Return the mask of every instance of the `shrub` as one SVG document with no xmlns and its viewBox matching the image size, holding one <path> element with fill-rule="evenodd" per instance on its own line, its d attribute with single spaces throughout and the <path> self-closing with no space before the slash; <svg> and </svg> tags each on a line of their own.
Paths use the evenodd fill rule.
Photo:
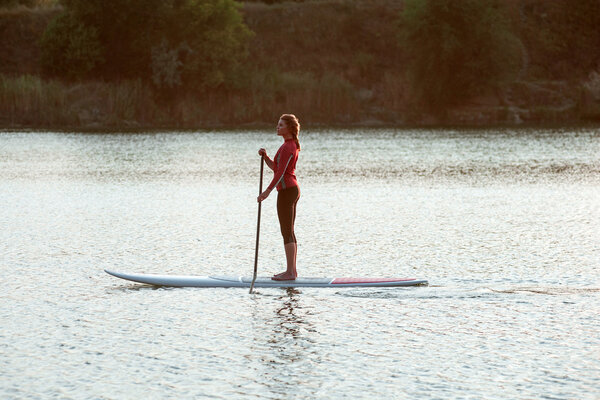
<svg viewBox="0 0 600 400">
<path fill-rule="evenodd" d="M 473 95 L 493 87 L 500 81 L 508 78 L 517 70 L 520 52 L 520 43 L 510 30 L 508 20 L 499 1 L 491 0 L 407 0 L 400 21 L 400 38 L 408 60 L 407 67 L 414 96 L 433 111 L 440 111 L 450 105 L 461 102 Z"/>
<path fill-rule="evenodd" d="M 199 1 L 187 0 L 181 6 L 174 9 L 172 26 L 178 25 L 178 29 L 168 32 L 168 37 L 172 43 L 187 50 L 183 52 L 182 63 L 182 75 L 183 81 L 196 87 L 216 87 L 231 80 L 237 69 L 241 66 L 241 62 L 247 55 L 247 40 L 253 35 L 244 23 L 236 2 L 232 0 L 209 0 Z"/>
<path fill-rule="evenodd" d="M 176 48 L 172 48 L 169 44 L 166 39 L 163 39 L 159 45 L 152 48 L 152 80 L 155 86 L 159 88 L 174 89 L 182 84 L 181 73 L 181 68 L 183 64 L 180 59 L 180 53 L 191 50 L 187 46 L 181 45 Z"/>
</svg>

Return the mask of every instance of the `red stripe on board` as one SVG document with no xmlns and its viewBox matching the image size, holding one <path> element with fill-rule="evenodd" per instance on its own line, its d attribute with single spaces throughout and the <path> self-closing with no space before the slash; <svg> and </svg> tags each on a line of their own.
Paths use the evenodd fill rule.
<svg viewBox="0 0 600 400">
<path fill-rule="evenodd" d="M 411 281 L 416 280 L 413 278 L 335 278 L 330 284 L 345 284 L 368 283 L 379 283 L 392 282 L 407 281 Z"/>
</svg>

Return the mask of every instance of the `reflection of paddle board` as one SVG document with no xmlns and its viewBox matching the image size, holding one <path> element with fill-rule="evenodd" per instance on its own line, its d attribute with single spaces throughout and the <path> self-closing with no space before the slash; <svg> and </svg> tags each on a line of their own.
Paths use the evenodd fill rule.
<svg viewBox="0 0 600 400">
<path fill-rule="evenodd" d="M 428 281 L 409 278 L 298 278 L 293 281 L 275 281 L 268 277 L 257 277 L 254 287 L 332 287 L 336 288 L 345 287 L 393 287 L 427 285 Z M 109 274 L 119 278 L 136 282 L 160 286 L 183 287 L 250 287 L 253 277 L 200 276 L 155 275 L 149 274 L 122 273 L 109 270 L 104 270 Z"/>
</svg>

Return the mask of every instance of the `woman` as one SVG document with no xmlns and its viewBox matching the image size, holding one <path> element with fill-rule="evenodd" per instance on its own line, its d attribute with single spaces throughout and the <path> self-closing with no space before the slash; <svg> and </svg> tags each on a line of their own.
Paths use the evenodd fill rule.
<svg viewBox="0 0 600 400">
<path fill-rule="evenodd" d="M 298 183 L 295 174 L 295 169 L 300 149 L 298 138 L 300 127 L 298 119 L 292 114 L 285 114 L 280 117 L 277 127 L 277 135 L 282 137 L 284 141 L 273 159 L 269 158 L 264 147 L 257 152 L 265 161 L 268 167 L 274 171 L 274 177 L 267 189 L 257 197 L 257 201 L 261 202 L 268 197 L 275 186 L 278 192 L 277 205 L 277 211 L 284 243 L 287 265 L 286 271 L 273 276 L 272 280 L 294 280 L 297 276 L 296 265 L 297 243 L 294 231 L 294 224 L 296 212 L 296 207 L 300 194 Z"/>
</svg>

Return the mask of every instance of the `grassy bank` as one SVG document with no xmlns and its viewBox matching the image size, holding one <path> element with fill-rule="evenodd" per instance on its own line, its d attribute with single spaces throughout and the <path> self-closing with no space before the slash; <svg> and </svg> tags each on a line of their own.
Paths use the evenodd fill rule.
<svg viewBox="0 0 600 400">
<path fill-rule="evenodd" d="M 150 100 L 153 94 L 140 81 L 112 84 L 89 82 L 77 84 L 68 84 L 55 80 L 47 80 L 36 76 L 26 75 L 17 77 L 0 76 L 0 123 L 5 126 L 14 127 L 70 127 L 85 126 L 92 127 L 132 125 L 149 123 L 148 114 L 156 114 L 154 103 Z"/>
<path fill-rule="evenodd" d="M 287 110 L 293 110 L 308 121 L 340 123 L 355 123 L 354 115 L 360 111 L 351 86 L 335 76 L 325 76 L 319 79 L 309 74 L 302 75 L 279 73 L 269 73 L 253 81 L 253 87 L 242 91 L 229 90 L 225 91 L 213 90 L 199 95 L 192 93 L 172 98 L 164 98 L 157 94 L 150 85 L 140 80 L 105 83 L 89 81 L 78 83 L 70 83 L 29 75 L 14 77 L 0 76 L 0 125 L 6 127 L 134 128 L 161 127 L 191 128 L 205 126 L 229 126 L 243 124 L 272 124 L 277 115 Z M 280 84 L 294 88 L 294 96 L 290 97 L 276 90 Z"/>
<path fill-rule="evenodd" d="M 245 22 L 255 34 L 249 45 L 249 56 L 236 84 L 225 88 L 196 90 L 188 86 L 167 94 L 157 91 L 151 83 L 140 79 L 115 81 L 89 80 L 74 82 L 45 77 L 40 67 L 39 39 L 50 20 L 60 12 L 60 7 L 53 4 L 32 9 L 21 7 L 0 11 L 0 126 L 5 127 L 139 128 L 156 127 L 186 128 L 251 124 L 269 124 L 282 112 L 295 112 L 307 124 L 413 124 L 473 124 L 571 122 L 600 118 L 598 78 L 569 64 L 569 60 L 561 60 L 560 67 L 548 62 L 556 47 L 549 38 L 546 16 L 551 3 L 540 0 L 513 0 L 509 2 L 511 22 L 523 46 L 521 68 L 516 79 L 448 110 L 443 117 L 430 115 L 416 104 L 410 92 L 411 82 L 406 73 L 406 56 L 398 41 L 398 18 L 403 1 L 391 0 L 353 1 L 325 0 L 300 3 L 288 2 L 273 5 L 246 3 L 242 9 Z"/>
</svg>

